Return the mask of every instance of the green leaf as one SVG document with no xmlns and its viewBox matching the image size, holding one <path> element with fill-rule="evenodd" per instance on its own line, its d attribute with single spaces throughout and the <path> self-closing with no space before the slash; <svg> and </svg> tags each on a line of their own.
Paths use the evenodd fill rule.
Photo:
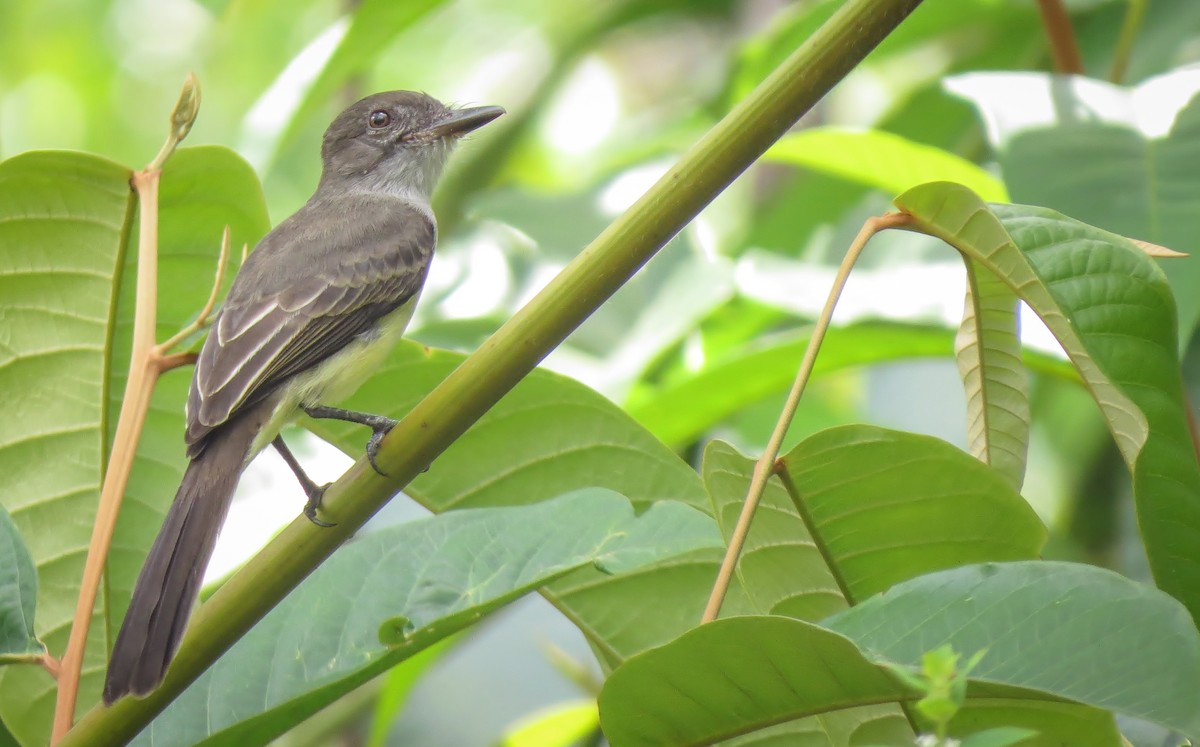
<svg viewBox="0 0 1200 747">
<path fill-rule="evenodd" d="M 829 429 L 808 438 L 779 461 L 784 473 L 768 482 L 737 567 L 737 576 L 754 612 L 786 615 L 815 622 L 891 585 L 926 572 L 984 560 L 1035 558 L 1046 534 L 1034 511 L 996 472 L 951 445 L 934 438 L 868 426 L 853 425 Z M 732 535 L 755 465 L 727 444 L 713 440 L 704 453 L 703 475 L 725 537 Z M 857 708 L 853 714 L 823 714 L 822 721 L 854 718 L 894 719 L 906 725 L 903 715 L 894 705 Z M 816 727 L 808 719 L 773 729 L 793 740 Z"/>
<path fill-rule="evenodd" d="M 986 205 L 960 185 L 937 183 L 919 187 L 897 198 L 897 205 L 914 217 L 918 227 L 943 239 L 1005 281 L 1044 321 L 1070 357 L 1099 406 L 1132 473 L 1139 523 L 1154 576 L 1159 586 L 1183 601 L 1195 616 L 1200 615 L 1200 474 L 1188 426 L 1177 352 L 1175 312 L 1170 289 L 1160 269 L 1127 239 L 1086 225 L 1046 209 L 1021 206 Z"/>
<path fill-rule="evenodd" d="M 125 249 L 132 207 L 128 170 L 109 161 L 77 153 L 31 152 L 0 162 L 0 316 L 4 321 L 0 351 L 0 390 L 10 394 L 0 426 L 0 471 L 6 476 L 0 498 L 27 545 L 39 579 L 36 634 L 55 653 L 65 648 L 95 512 L 99 485 L 108 448 L 106 398 L 109 341 L 114 331 L 114 290 Z M 0 717 L 22 744 L 45 744 L 49 738 L 55 693 L 53 679 L 38 667 L 0 668 Z M 97 615 L 88 649 L 104 657 L 104 630 Z"/>
<path fill-rule="evenodd" d="M 659 387 L 641 389 L 627 406 L 627 412 L 669 446 L 682 447 L 694 441 L 710 428 L 770 394 L 786 391 L 795 373 L 809 340 L 809 331 L 805 330 L 774 339 L 764 344 L 753 344 L 714 361 L 691 376 L 675 378 Z M 881 322 L 857 323 L 833 330 L 823 344 L 812 375 L 819 376 L 852 367 L 908 358 L 949 356 L 953 352 L 947 330 L 932 327 Z"/>
<path fill-rule="evenodd" d="M 572 747 L 600 728 L 596 702 L 592 699 L 584 699 L 555 705 L 531 715 L 512 728 L 499 743 L 497 747 Z"/>
<path fill-rule="evenodd" d="M 1010 560 L 1035 558 L 1045 539 L 1045 530 L 1033 510 L 997 473 L 955 447 L 936 438 L 864 425 L 832 428 L 808 438 L 780 460 L 782 474 L 769 482 L 739 562 L 739 576 L 759 611 L 815 621 L 910 578 L 932 571 L 985 560 Z M 723 533 L 730 536 L 746 493 L 755 462 L 716 440 L 705 451 L 704 475 Z"/>
<path fill-rule="evenodd" d="M 812 624 L 783 617 L 738 617 L 714 621 L 687 632 L 667 645 L 645 652 L 629 660 L 608 678 L 598 700 L 602 727 L 612 747 L 645 747 L 702 745 L 807 716 L 896 700 L 909 693 L 883 668 L 869 661 L 848 638 Z M 900 729 L 885 737 L 890 741 L 912 738 L 903 719 L 894 722 Z M 850 745 L 879 743 L 878 734 L 867 739 L 850 741 Z"/>
<path fill-rule="evenodd" d="M 44 653 L 46 648 L 37 640 L 34 624 L 38 585 L 36 571 L 33 561 L 17 528 L 8 512 L 0 505 L 0 664 L 23 660 L 27 661 Z"/>
<path fill-rule="evenodd" d="M 1071 563 L 1028 561 L 970 566 L 930 574 L 899 585 L 825 621 L 826 626 L 850 638 L 877 660 L 918 667 L 923 653 L 948 642 L 956 651 L 988 651 L 971 673 L 970 680 L 1029 689 L 1147 720 L 1178 730 L 1194 739 L 1200 734 L 1200 636 L 1185 608 L 1166 594 L 1103 569 Z"/>
<path fill-rule="evenodd" d="M 833 127 L 814 127 L 786 135 L 767 151 L 763 158 L 830 174 L 851 181 L 874 187 L 895 195 L 922 183 L 933 181 L 951 181 L 961 183 L 990 201 L 1008 201 L 1007 193 L 1001 181 L 977 165 L 945 150 L 915 142 L 901 136 L 880 130 L 858 131 Z"/>
<path fill-rule="evenodd" d="M 1186 343 L 1200 318 L 1200 296 L 1193 291 L 1200 282 L 1200 261 L 1195 238 L 1200 229 L 1200 180 L 1196 180 L 1194 165 L 1200 157 L 1200 81 L 1194 70 L 1181 70 L 1151 79 L 1132 89 L 1081 77 L 1057 77 L 1041 73 L 973 73 L 949 79 L 949 90 L 972 101 L 981 112 L 1013 201 L 1048 207 L 1113 232 L 1191 253 L 1163 265 L 1178 302 L 1182 342 Z"/>
<path fill-rule="evenodd" d="M 615 567 L 630 568 L 688 549 L 717 545 L 718 539 L 707 516 L 674 502 L 663 502 L 636 516 L 627 500 L 607 490 L 593 488 L 531 506 L 469 510 L 403 524 L 367 534 L 338 551 L 217 662 L 137 738 L 134 744 L 172 744 L 239 745 L 265 742 L 362 683 L 493 612 L 522 595 L 570 571 L 602 560 Z"/>
<path fill-rule="evenodd" d="M 605 487 L 627 496 L 639 507 L 661 500 L 679 501 L 707 512 L 708 501 L 698 476 L 688 465 L 607 399 L 576 381 L 538 369 L 522 381 L 404 491 L 436 513 L 460 508 L 532 504 L 583 487 Z M 635 652 L 665 642 L 698 622 L 721 555 L 714 549 L 681 555 L 621 576 L 607 577 L 595 569 L 579 572 L 554 584 L 546 595 L 578 625 L 603 658 L 614 663 Z M 466 357 L 402 341 L 379 372 L 346 403 L 351 408 L 401 417 Z M 313 431 L 353 456 L 362 454 L 367 433 L 352 425 L 328 421 L 305 421 Z M 626 615 L 611 615 L 614 606 L 642 619 L 638 625 L 628 625 Z"/>
<path fill-rule="evenodd" d="M 917 696 L 888 674 L 887 664 L 919 667 L 924 653 L 948 642 L 958 651 L 988 651 L 972 672 L 966 714 L 980 723 L 971 707 L 977 697 L 986 709 L 1000 707 L 1008 722 L 1043 731 L 1031 723 L 1047 705 L 1052 738 L 1038 737 L 1028 745 L 1086 747 L 1117 744 L 1115 732 L 1096 719 L 1106 714 L 1075 707 L 1074 712 L 1059 710 L 1067 704 L 1039 702 L 1038 697 L 1069 698 L 1159 723 L 1193 735 L 1200 726 L 1200 639 L 1185 609 L 1167 595 L 1104 570 L 1075 564 L 1027 561 L 949 569 L 908 581 L 826 621 L 830 629 L 783 617 L 733 617 L 701 626 L 666 645 L 633 657 L 610 676 L 599 698 L 602 726 L 613 747 L 648 745 L 700 745 L 808 716 Z M 950 730 L 958 736 L 968 730 L 956 719 Z M 857 744 L 877 744 L 884 740 L 874 738 Z"/>
<path fill-rule="evenodd" d="M 0 496 L 25 536 L 39 573 L 38 635 L 53 652 L 62 653 L 69 633 L 100 486 L 128 374 L 136 269 L 136 239 L 129 238 L 134 212 L 128 171 L 108 162 L 71 153 L 31 153 L 0 163 L 0 199 L 14 219 L 0 221 L 0 312 L 20 323 L 21 339 L 12 340 L 13 358 L 0 362 L 0 387 L 22 393 L 22 408 L 6 426 L 20 430 L 0 435 L 0 465 L 19 482 L 20 488 Z M 254 172 L 232 151 L 212 146 L 178 150 L 168 163 L 160 187 L 158 336 L 163 340 L 193 320 L 209 295 L 223 226 L 232 224 L 236 258 L 243 242 L 254 242 L 267 226 L 265 210 Z M 183 467 L 182 414 L 189 376 L 171 372 L 160 379 L 150 407 L 114 537 L 106 577 L 89 634 L 78 701 L 81 710 L 98 701 L 108 647 L 123 614 L 135 577 L 175 490 Z M 42 672 L 27 668 L 0 672 L 0 712 L 23 744 L 47 741 L 56 694 L 52 680 Z"/>
<path fill-rule="evenodd" d="M 968 439 L 971 453 L 981 461 L 991 466 L 1016 490 L 1020 490 L 1024 477 L 1029 437 L 1030 408 L 1027 376 L 1020 357 L 1018 297 L 1003 281 L 977 262 L 966 258 L 968 286 L 963 319 L 955 342 L 957 363 L 966 393 L 968 417 Z"/>
</svg>

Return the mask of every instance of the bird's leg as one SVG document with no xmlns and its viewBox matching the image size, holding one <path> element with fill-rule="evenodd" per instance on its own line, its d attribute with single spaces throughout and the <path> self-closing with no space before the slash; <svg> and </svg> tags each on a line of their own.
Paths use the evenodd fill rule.
<svg viewBox="0 0 1200 747">
<path fill-rule="evenodd" d="M 367 426 L 371 428 L 373 432 L 366 446 L 366 455 L 373 469 L 380 475 L 387 475 L 376 465 L 376 458 L 382 438 L 399 422 L 385 416 L 357 412 L 344 409 L 324 406 L 304 406 L 304 411 L 311 417 L 318 419 L 335 419 Z"/>
<path fill-rule="evenodd" d="M 319 526 L 328 528 L 336 525 L 319 519 L 316 514 L 326 489 L 329 487 L 329 483 L 318 485 L 308 476 L 283 440 L 281 435 L 277 435 L 273 441 L 273 445 L 291 469 L 302 486 L 308 499 L 304 509 L 304 515 L 313 523 Z"/>
</svg>

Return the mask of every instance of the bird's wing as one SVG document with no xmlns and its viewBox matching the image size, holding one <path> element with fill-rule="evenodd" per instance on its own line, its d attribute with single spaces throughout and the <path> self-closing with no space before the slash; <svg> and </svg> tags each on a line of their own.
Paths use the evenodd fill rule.
<svg viewBox="0 0 1200 747">
<path fill-rule="evenodd" d="M 418 293 L 424 281 L 436 239 L 435 227 L 427 216 L 406 205 L 352 224 L 360 230 L 325 232 L 318 243 L 282 226 L 265 239 L 251 257 L 267 249 L 275 254 L 275 262 L 247 263 L 237 279 L 200 352 L 189 396 L 186 441 L 192 454 L 200 452 L 206 434 L 247 407 L 265 398 L 291 377 L 322 362 Z"/>
</svg>

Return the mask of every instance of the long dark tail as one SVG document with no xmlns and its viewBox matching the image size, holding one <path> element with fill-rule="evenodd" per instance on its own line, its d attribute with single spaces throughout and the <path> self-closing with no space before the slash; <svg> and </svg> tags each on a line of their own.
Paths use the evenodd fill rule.
<svg viewBox="0 0 1200 747">
<path fill-rule="evenodd" d="M 254 438 L 262 423 L 261 414 L 253 411 L 211 432 L 202 452 L 190 462 L 171 507 L 136 582 L 130 604 L 114 646 L 106 676 L 103 698 L 107 705 L 128 694 L 146 695 L 161 682 L 176 650 L 200 588 L 200 584 Z"/>
</svg>

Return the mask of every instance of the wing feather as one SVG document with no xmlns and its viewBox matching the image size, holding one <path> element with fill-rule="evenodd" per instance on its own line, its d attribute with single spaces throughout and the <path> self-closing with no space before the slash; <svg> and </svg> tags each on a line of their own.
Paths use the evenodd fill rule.
<svg viewBox="0 0 1200 747">
<path fill-rule="evenodd" d="M 199 453 L 208 433 L 245 408 L 265 398 L 292 377 L 320 363 L 359 336 L 369 333 L 380 319 L 412 298 L 422 286 L 436 240 L 436 229 L 429 217 L 406 202 L 387 199 L 357 200 L 338 211 L 334 223 L 316 237 L 300 217 L 312 204 L 268 234 L 243 266 L 199 355 L 188 401 L 188 426 L 186 438 L 191 454 Z"/>
</svg>

